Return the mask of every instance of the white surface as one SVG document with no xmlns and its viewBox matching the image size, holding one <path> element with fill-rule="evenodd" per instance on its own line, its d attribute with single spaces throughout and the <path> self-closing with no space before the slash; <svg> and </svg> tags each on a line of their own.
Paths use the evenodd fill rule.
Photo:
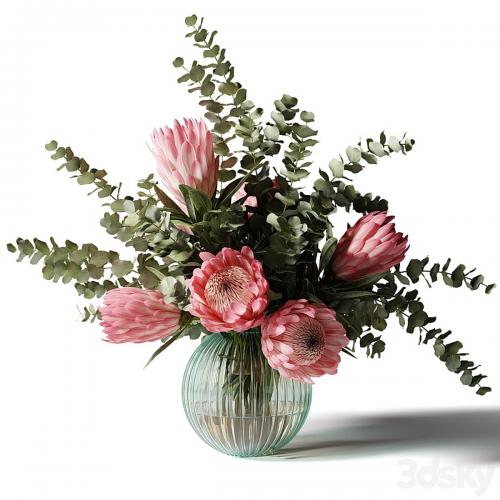
<svg viewBox="0 0 500 500">
<path fill-rule="evenodd" d="M 109 499 L 212 498 L 364 498 L 368 496 L 396 498 L 470 498 L 481 492 L 460 479 L 459 467 L 439 449 L 401 448 L 397 451 L 368 453 L 317 461 L 283 460 L 241 460 L 223 456 L 205 446 L 189 428 L 180 403 L 180 385 L 185 362 L 196 345 L 186 340 L 175 345 L 146 371 L 141 368 L 154 346 L 112 346 L 100 341 L 99 327 L 79 323 L 75 304 L 82 303 L 71 288 L 42 281 L 39 268 L 16 264 L 3 245 L 18 236 L 92 241 L 104 248 L 121 249 L 99 226 L 100 203 L 64 173 L 58 173 L 42 146 L 53 137 L 87 159 L 92 166 L 108 169 L 110 180 L 123 180 L 128 188 L 155 168 L 145 144 L 153 127 L 169 123 L 176 117 L 201 115 L 196 99 L 177 83 L 171 60 L 178 55 L 199 57 L 184 37 L 184 16 L 196 12 L 206 16 L 208 27 L 216 30 L 252 100 L 271 111 L 273 101 L 285 92 L 297 96 L 304 109 L 315 111 L 320 134 L 315 160 L 321 166 L 361 136 L 374 136 L 383 129 L 396 136 L 406 131 L 417 140 L 414 152 L 372 166 L 355 179 L 358 189 L 388 196 L 400 230 L 410 234 L 411 255 L 444 261 L 449 255 L 480 270 L 491 281 L 500 281 L 498 258 L 498 151 L 500 12 L 497 2 L 405 2 L 397 1 L 275 2 L 59 1 L 9 1 L 0 6 L 0 54 L 1 262 L 2 276 L 0 374 L 2 398 L 0 417 L 0 498 L 7 500 Z M 381 360 L 343 359 L 338 376 L 321 378 L 315 386 L 311 417 L 357 415 L 452 408 L 486 409 L 499 405 L 500 380 L 498 315 L 500 292 L 490 296 L 437 286 L 422 293 L 428 308 L 464 342 L 473 359 L 482 364 L 497 392 L 480 399 L 436 360 L 430 347 L 422 346 L 393 323 L 384 335 L 389 347 Z M 455 481 L 439 484 L 421 482 L 405 489 L 407 460 L 420 469 L 436 461 L 449 466 Z M 491 484 L 481 498 L 498 498 L 500 471 L 490 464 Z"/>
</svg>

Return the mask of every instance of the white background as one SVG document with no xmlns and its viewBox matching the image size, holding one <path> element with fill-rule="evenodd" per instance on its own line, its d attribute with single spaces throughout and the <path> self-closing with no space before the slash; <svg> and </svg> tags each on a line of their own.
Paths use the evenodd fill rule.
<svg viewBox="0 0 500 500">
<path fill-rule="evenodd" d="M 58 173 L 42 146 L 54 137 L 129 188 L 155 168 L 146 144 L 152 127 L 171 124 L 174 118 L 201 115 L 196 98 L 175 82 L 179 75 L 170 62 L 176 56 L 199 57 L 185 37 L 184 17 L 194 12 L 206 16 L 208 28 L 216 29 L 253 101 L 271 111 L 273 101 L 285 92 L 297 96 L 302 107 L 315 112 L 320 133 L 315 160 L 320 167 L 361 137 L 374 136 L 384 128 L 389 136 L 407 132 L 418 141 L 412 154 L 385 160 L 356 177 L 358 189 L 388 197 L 399 228 L 410 235 L 411 255 L 444 261 L 449 255 L 499 282 L 498 182 L 500 8 L 497 1 L 465 2 L 340 1 L 318 2 L 85 1 L 7 1 L 0 6 L 0 163 L 1 264 L 0 435 L 0 498 L 7 500 L 211 498 L 225 499 L 284 498 L 415 498 L 472 498 L 476 492 L 470 482 L 461 481 L 458 463 L 440 444 L 389 447 L 345 446 L 323 458 L 243 460 L 227 457 L 207 448 L 188 427 L 179 398 L 184 365 L 196 344 L 183 339 L 143 372 L 142 367 L 154 345 L 110 345 L 100 340 L 99 325 L 80 324 L 75 304 L 82 302 L 71 287 L 43 281 L 38 268 L 16 262 L 4 245 L 18 236 L 92 241 L 105 249 L 120 249 L 120 243 L 109 238 L 98 224 L 103 208 L 65 173 Z M 438 313 L 440 326 L 452 328 L 476 361 L 481 363 L 496 391 L 482 399 L 467 388 L 434 357 L 430 346 L 421 346 L 393 322 L 384 335 L 388 346 L 381 360 L 343 359 L 338 375 L 318 380 L 306 433 L 318 428 L 318 419 L 334 428 L 354 422 L 344 440 L 365 438 L 355 433 L 357 419 L 402 412 L 431 416 L 439 409 L 462 415 L 464 408 L 481 412 L 498 407 L 500 385 L 498 316 L 500 293 L 489 295 L 439 286 L 421 290 L 429 311 Z M 421 483 L 405 489 L 405 468 L 399 460 L 412 460 L 418 469 L 437 461 L 451 467 L 454 484 Z M 473 465 L 495 473 L 484 498 L 498 498 L 500 481 L 495 461 Z"/>
</svg>

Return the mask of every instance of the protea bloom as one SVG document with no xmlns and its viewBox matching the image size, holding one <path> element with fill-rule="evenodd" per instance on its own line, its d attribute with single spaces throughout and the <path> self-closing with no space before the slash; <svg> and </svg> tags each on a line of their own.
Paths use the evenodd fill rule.
<svg viewBox="0 0 500 500">
<path fill-rule="evenodd" d="M 311 378 L 327 374 L 335 374 L 340 360 L 339 352 L 349 343 L 343 325 L 337 321 L 335 312 L 324 305 L 311 303 L 304 299 L 287 301 L 282 307 L 267 318 L 262 327 L 262 349 L 271 367 L 279 371 L 284 377 L 309 383 L 313 383 Z"/>
<path fill-rule="evenodd" d="M 403 260 L 408 247 L 408 238 L 395 230 L 395 225 L 391 222 L 395 217 L 388 216 L 386 212 L 372 212 L 359 219 L 354 226 L 349 228 L 340 240 L 334 252 L 331 262 L 330 269 L 335 276 L 346 281 L 355 281 L 385 272 Z"/>
<path fill-rule="evenodd" d="M 158 173 L 169 195 L 183 211 L 187 213 L 186 205 L 178 185 L 183 184 L 199 190 L 212 197 L 216 189 L 219 165 L 219 159 L 214 155 L 212 135 L 202 120 L 184 119 L 184 126 L 176 120 L 172 129 L 166 126 L 162 129 L 154 129 L 152 136 L 152 146 L 151 150 L 156 160 Z"/>
<path fill-rule="evenodd" d="M 233 198 L 234 201 L 236 202 L 246 197 L 246 198 L 243 203 L 243 206 L 248 207 L 256 207 L 258 206 L 258 202 L 257 197 L 253 196 L 247 196 L 246 190 L 245 189 L 246 183 L 244 183 L 235 194 Z M 249 218 L 254 214 L 250 212 L 247 214 Z"/>
<path fill-rule="evenodd" d="M 258 207 L 258 201 L 256 196 L 248 196 L 245 187 L 247 183 L 244 183 L 234 195 L 233 200 L 236 202 L 246 197 L 243 203 L 243 206 L 248 207 Z M 279 189 L 279 184 L 277 180 L 273 178 L 272 185 L 274 189 Z M 270 191 L 267 196 L 270 201 L 274 196 L 274 192 Z M 250 217 L 254 214 L 249 211 L 248 216 Z"/>
<path fill-rule="evenodd" d="M 216 255 L 206 252 L 200 252 L 200 257 L 204 261 L 201 267 L 194 270 L 192 279 L 188 282 L 191 293 L 191 314 L 199 317 L 204 327 L 211 332 L 221 332 L 230 331 L 241 332 L 260 325 L 263 320 L 265 310 L 268 300 L 268 283 L 264 276 L 261 263 L 255 259 L 252 250 L 248 247 L 243 247 L 240 252 L 230 248 L 224 248 Z"/>
<path fill-rule="evenodd" d="M 138 343 L 157 340 L 172 335 L 178 328 L 182 313 L 176 305 L 164 303 L 162 292 L 152 290 L 148 290 L 131 287 L 124 287 L 110 290 L 104 295 L 104 305 L 100 310 L 102 319 L 100 323 L 106 336 L 105 340 L 112 343 L 123 343 L 127 342 Z"/>
</svg>

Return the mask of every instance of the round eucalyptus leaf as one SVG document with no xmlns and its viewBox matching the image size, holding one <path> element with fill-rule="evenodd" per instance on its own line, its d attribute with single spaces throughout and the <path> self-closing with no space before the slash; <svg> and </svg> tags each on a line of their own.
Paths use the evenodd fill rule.
<svg viewBox="0 0 500 500">
<path fill-rule="evenodd" d="M 329 167 L 335 177 L 339 178 L 343 177 L 344 171 L 344 166 L 343 162 L 337 159 L 332 159 L 329 164 Z"/>
<path fill-rule="evenodd" d="M 267 139 L 272 141 L 276 141 L 279 139 L 280 135 L 279 129 L 275 126 L 269 125 L 271 126 L 266 126 L 264 130 L 264 134 Z"/>
<path fill-rule="evenodd" d="M 358 163 L 361 159 L 361 153 L 360 149 L 356 147 L 348 146 L 346 149 L 346 153 L 348 158 L 350 162 L 354 163 Z"/>
</svg>

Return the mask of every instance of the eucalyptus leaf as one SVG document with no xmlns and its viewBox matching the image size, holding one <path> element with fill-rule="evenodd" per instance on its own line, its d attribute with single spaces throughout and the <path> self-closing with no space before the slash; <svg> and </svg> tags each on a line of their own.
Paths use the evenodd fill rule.
<svg viewBox="0 0 500 500">
<path fill-rule="evenodd" d="M 339 178 L 343 177 L 344 173 L 344 166 L 343 162 L 337 159 L 332 159 L 329 164 L 329 167 L 335 177 Z"/>
<path fill-rule="evenodd" d="M 129 274 L 133 269 L 133 263 L 129 261 L 125 260 L 117 260 L 113 262 L 112 267 L 112 272 L 115 277 L 120 278 L 125 276 Z"/>
<path fill-rule="evenodd" d="M 356 147 L 348 146 L 346 150 L 346 153 L 348 158 L 350 162 L 354 163 L 358 163 L 361 159 L 361 153 L 360 149 Z"/>
</svg>

